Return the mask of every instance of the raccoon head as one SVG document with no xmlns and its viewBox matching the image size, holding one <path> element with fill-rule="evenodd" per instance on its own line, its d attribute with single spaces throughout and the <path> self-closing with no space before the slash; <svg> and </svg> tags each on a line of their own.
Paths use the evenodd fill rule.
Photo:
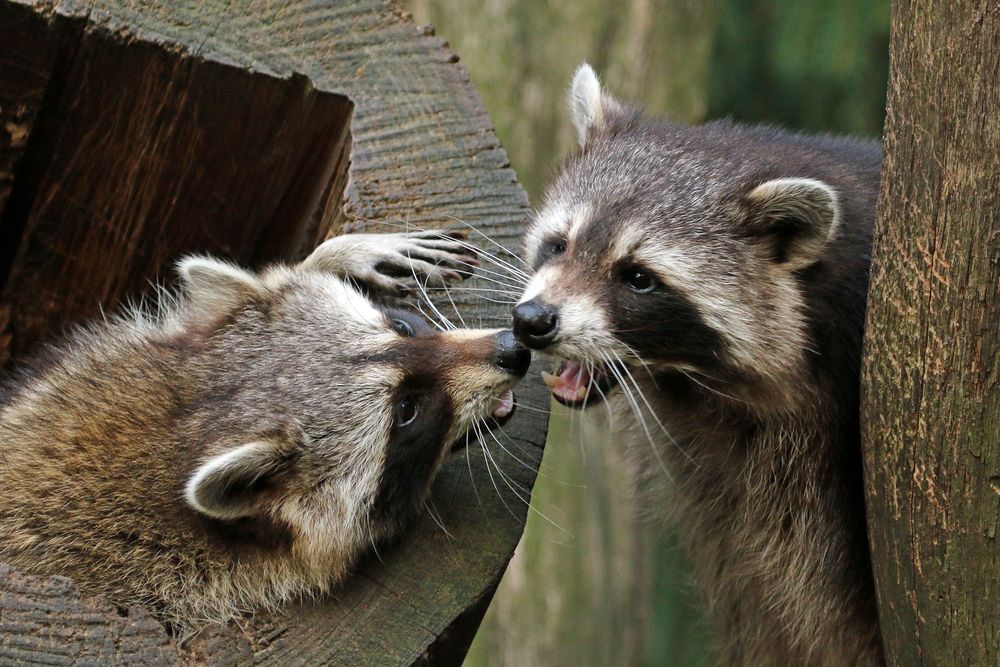
<svg viewBox="0 0 1000 667">
<path fill-rule="evenodd" d="M 569 94 L 570 113 L 580 141 L 580 150 L 568 159 L 549 188 L 526 238 L 526 256 L 534 276 L 513 313 L 515 335 L 529 347 L 564 360 L 557 373 L 544 378 L 558 401 L 571 406 L 594 405 L 616 386 L 646 377 L 685 376 L 699 384 L 718 382 L 731 386 L 786 392 L 801 371 L 808 340 L 798 277 L 819 261 L 840 223 L 840 208 L 836 191 L 822 180 L 753 152 L 737 126 L 726 123 L 690 128 L 643 120 L 639 112 L 604 93 L 594 71 L 586 63 L 577 70 Z"/>
<path fill-rule="evenodd" d="M 189 420 L 203 447 L 192 464 L 183 493 L 188 508 L 208 519 L 208 524 L 259 520 L 288 527 L 297 555 L 322 578 L 370 545 L 393 536 L 406 519 L 421 509 L 436 473 L 449 454 L 467 445 L 471 433 L 506 422 L 516 408 L 511 387 L 526 372 L 531 355 L 508 331 L 482 330 L 437 331 L 412 312 L 381 306 L 338 277 L 319 268 L 324 264 L 313 256 L 296 267 L 277 267 L 258 274 L 212 259 L 194 257 L 180 262 L 184 293 L 178 315 L 180 331 L 200 331 L 191 363 L 200 389 Z"/>
</svg>

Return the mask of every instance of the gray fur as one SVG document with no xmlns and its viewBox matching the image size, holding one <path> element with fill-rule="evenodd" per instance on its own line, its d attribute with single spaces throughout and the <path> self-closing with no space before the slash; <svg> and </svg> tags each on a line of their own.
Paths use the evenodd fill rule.
<svg viewBox="0 0 1000 667">
<path fill-rule="evenodd" d="M 210 258 L 188 258 L 180 263 L 183 292 L 161 294 L 150 310 L 138 309 L 79 331 L 20 372 L 0 409 L 1 560 L 28 571 L 72 576 L 85 591 L 106 593 L 119 605 L 150 604 L 182 633 L 260 607 L 272 607 L 296 596 L 329 590 L 363 551 L 395 534 L 406 518 L 417 511 L 452 444 L 481 419 L 515 379 L 495 365 L 494 331 L 421 332 L 403 338 L 389 315 L 340 276 L 369 280 L 389 248 L 393 253 L 442 252 L 450 262 L 465 255 L 461 244 L 424 234 L 354 238 L 327 242 L 298 267 L 276 266 L 257 274 Z M 446 354 L 436 363 L 447 380 L 434 390 L 447 393 L 438 402 L 452 409 L 435 422 L 436 438 L 411 438 L 411 447 L 426 450 L 426 475 L 414 473 L 399 482 L 409 487 L 392 506 L 375 507 L 383 490 L 400 381 L 414 370 L 410 360 Z M 383 274 L 378 284 L 394 289 L 406 279 Z"/>
<path fill-rule="evenodd" d="M 728 665 L 882 665 L 883 661 L 864 522 L 858 418 L 859 365 L 871 230 L 881 157 L 876 144 L 846 139 L 801 136 L 775 129 L 718 122 L 690 128 L 641 118 L 639 112 L 593 90 L 593 70 L 581 67 L 572 87 L 571 114 L 584 143 L 551 184 L 527 238 L 526 255 L 536 273 L 524 297 L 559 311 L 559 335 L 543 352 L 606 369 L 618 382 L 607 405 L 612 431 L 626 434 L 642 464 L 647 511 L 666 516 L 678 526 L 695 565 L 697 580 L 708 601 Z M 650 294 L 635 294 L 623 281 L 637 268 L 656 277 L 658 288 Z"/>
</svg>

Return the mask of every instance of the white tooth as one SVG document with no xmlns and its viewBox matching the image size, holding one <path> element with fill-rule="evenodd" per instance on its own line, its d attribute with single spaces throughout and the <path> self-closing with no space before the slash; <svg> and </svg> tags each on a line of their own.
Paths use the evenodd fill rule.
<svg viewBox="0 0 1000 667">
<path fill-rule="evenodd" d="M 541 376 L 544 383 L 550 388 L 554 389 L 559 383 L 559 377 L 555 375 L 549 373 L 545 371 L 541 371 Z"/>
<path fill-rule="evenodd" d="M 579 386 L 576 390 L 575 395 L 575 400 L 581 400 L 585 398 L 588 394 L 587 387 L 583 386 Z"/>
</svg>

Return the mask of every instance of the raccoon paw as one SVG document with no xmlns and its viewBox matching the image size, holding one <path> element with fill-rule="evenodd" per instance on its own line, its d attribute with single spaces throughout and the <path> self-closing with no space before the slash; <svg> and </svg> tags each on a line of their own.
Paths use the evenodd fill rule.
<svg viewBox="0 0 1000 667">
<path fill-rule="evenodd" d="M 384 234 L 348 234 L 329 239 L 318 247 L 303 263 L 304 267 L 328 271 L 384 291 L 397 293 L 419 285 L 442 284 L 467 278 L 479 263 L 473 255 L 472 247 L 465 240 L 465 232 L 425 230 L 427 231 Z"/>
</svg>

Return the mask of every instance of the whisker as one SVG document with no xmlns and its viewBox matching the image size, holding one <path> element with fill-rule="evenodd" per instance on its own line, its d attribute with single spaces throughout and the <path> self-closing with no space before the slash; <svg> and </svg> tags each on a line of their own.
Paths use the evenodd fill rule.
<svg viewBox="0 0 1000 667">
<path fill-rule="evenodd" d="M 480 495 L 479 495 L 477 486 L 475 482 L 475 476 L 472 471 L 469 441 L 470 433 L 468 430 L 465 435 L 465 456 L 469 473 L 473 488 L 479 507 L 482 508 L 482 501 Z"/>
<path fill-rule="evenodd" d="M 523 258 L 522 258 L 474 226 L 469 223 L 454 216 L 447 215 L 446 217 L 450 218 L 472 230 L 519 262 L 527 269 L 529 268 Z"/>
<path fill-rule="evenodd" d="M 424 500 L 424 507 L 433 520 L 449 539 L 455 540 L 455 538 L 447 529 L 444 524 L 442 519 L 438 516 L 432 508 L 433 503 L 428 500 Z"/>
<path fill-rule="evenodd" d="M 673 446 L 679 450 L 687 459 L 697 467 L 698 465 L 685 448 L 680 447 L 669 431 L 659 418 L 642 391 L 638 383 L 632 375 L 627 366 L 621 359 L 616 352 L 611 351 L 621 368 L 627 375 L 633 386 L 636 392 L 646 406 L 657 425 Z"/>
<path fill-rule="evenodd" d="M 673 478 L 666 466 L 655 443 L 644 416 L 629 386 L 615 364 L 602 352 L 602 356 L 604 356 L 607 363 L 607 367 L 617 379 L 623 394 L 628 402 L 639 423 L 647 437 L 651 449 L 661 468 L 669 480 L 673 483 Z"/>
<path fill-rule="evenodd" d="M 526 285 L 530 277 L 527 273 L 505 261 L 492 253 L 464 240 L 450 236 L 442 230 L 431 228 L 423 228 L 409 223 L 405 225 L 384 220 L 357 219 L 377 224 L 406 229 L 408 231 L 415 230 L 419 232 L 430 233 L 435 237 L 474 252 L 478 255 L 487 259 L 496 265 L 507 269 L 509 275 L 523 279 Z M 525 265 L 524 260 L 498 242 L 471 225 L 452 216 L 448 216 L 474 231 L 489 242 L 495 245 L 513 258 Z"/>
<path fill-rule="evenodd" d="M 484 443 L 481 430 L 477 424 L 474 424 L 473 427 L 477 434 L 479 443 L 485 458 L 487 471 L 497 494 L 506 509 L 517 522 L 523 524 L 523 522 L 511 509 L 496 483 L 491 470 L 490 459 L 487 449 Z"/>
<path fill-rule="evenodd" d="M 503 472 L 501 468 L 489 452 L 488 447 L 483 448 L 491 458 L 496 469 L 501 478 L 516 497 L 524 503 L 529 511 L 533 512 L 547 522 L 565 534 L 572 536 L 571 534 L 532 505 L 530 501 L 530 495 L 526 498 L 516 491 L 512 483 L 517 486 L 522 493 L 528 494 L 528 490 L 522 486 L 516 481 Z M 487 430 L 495 442 L 509 454 L 511 453 L 503 446 L 491 431 Z"/>
</svg>

